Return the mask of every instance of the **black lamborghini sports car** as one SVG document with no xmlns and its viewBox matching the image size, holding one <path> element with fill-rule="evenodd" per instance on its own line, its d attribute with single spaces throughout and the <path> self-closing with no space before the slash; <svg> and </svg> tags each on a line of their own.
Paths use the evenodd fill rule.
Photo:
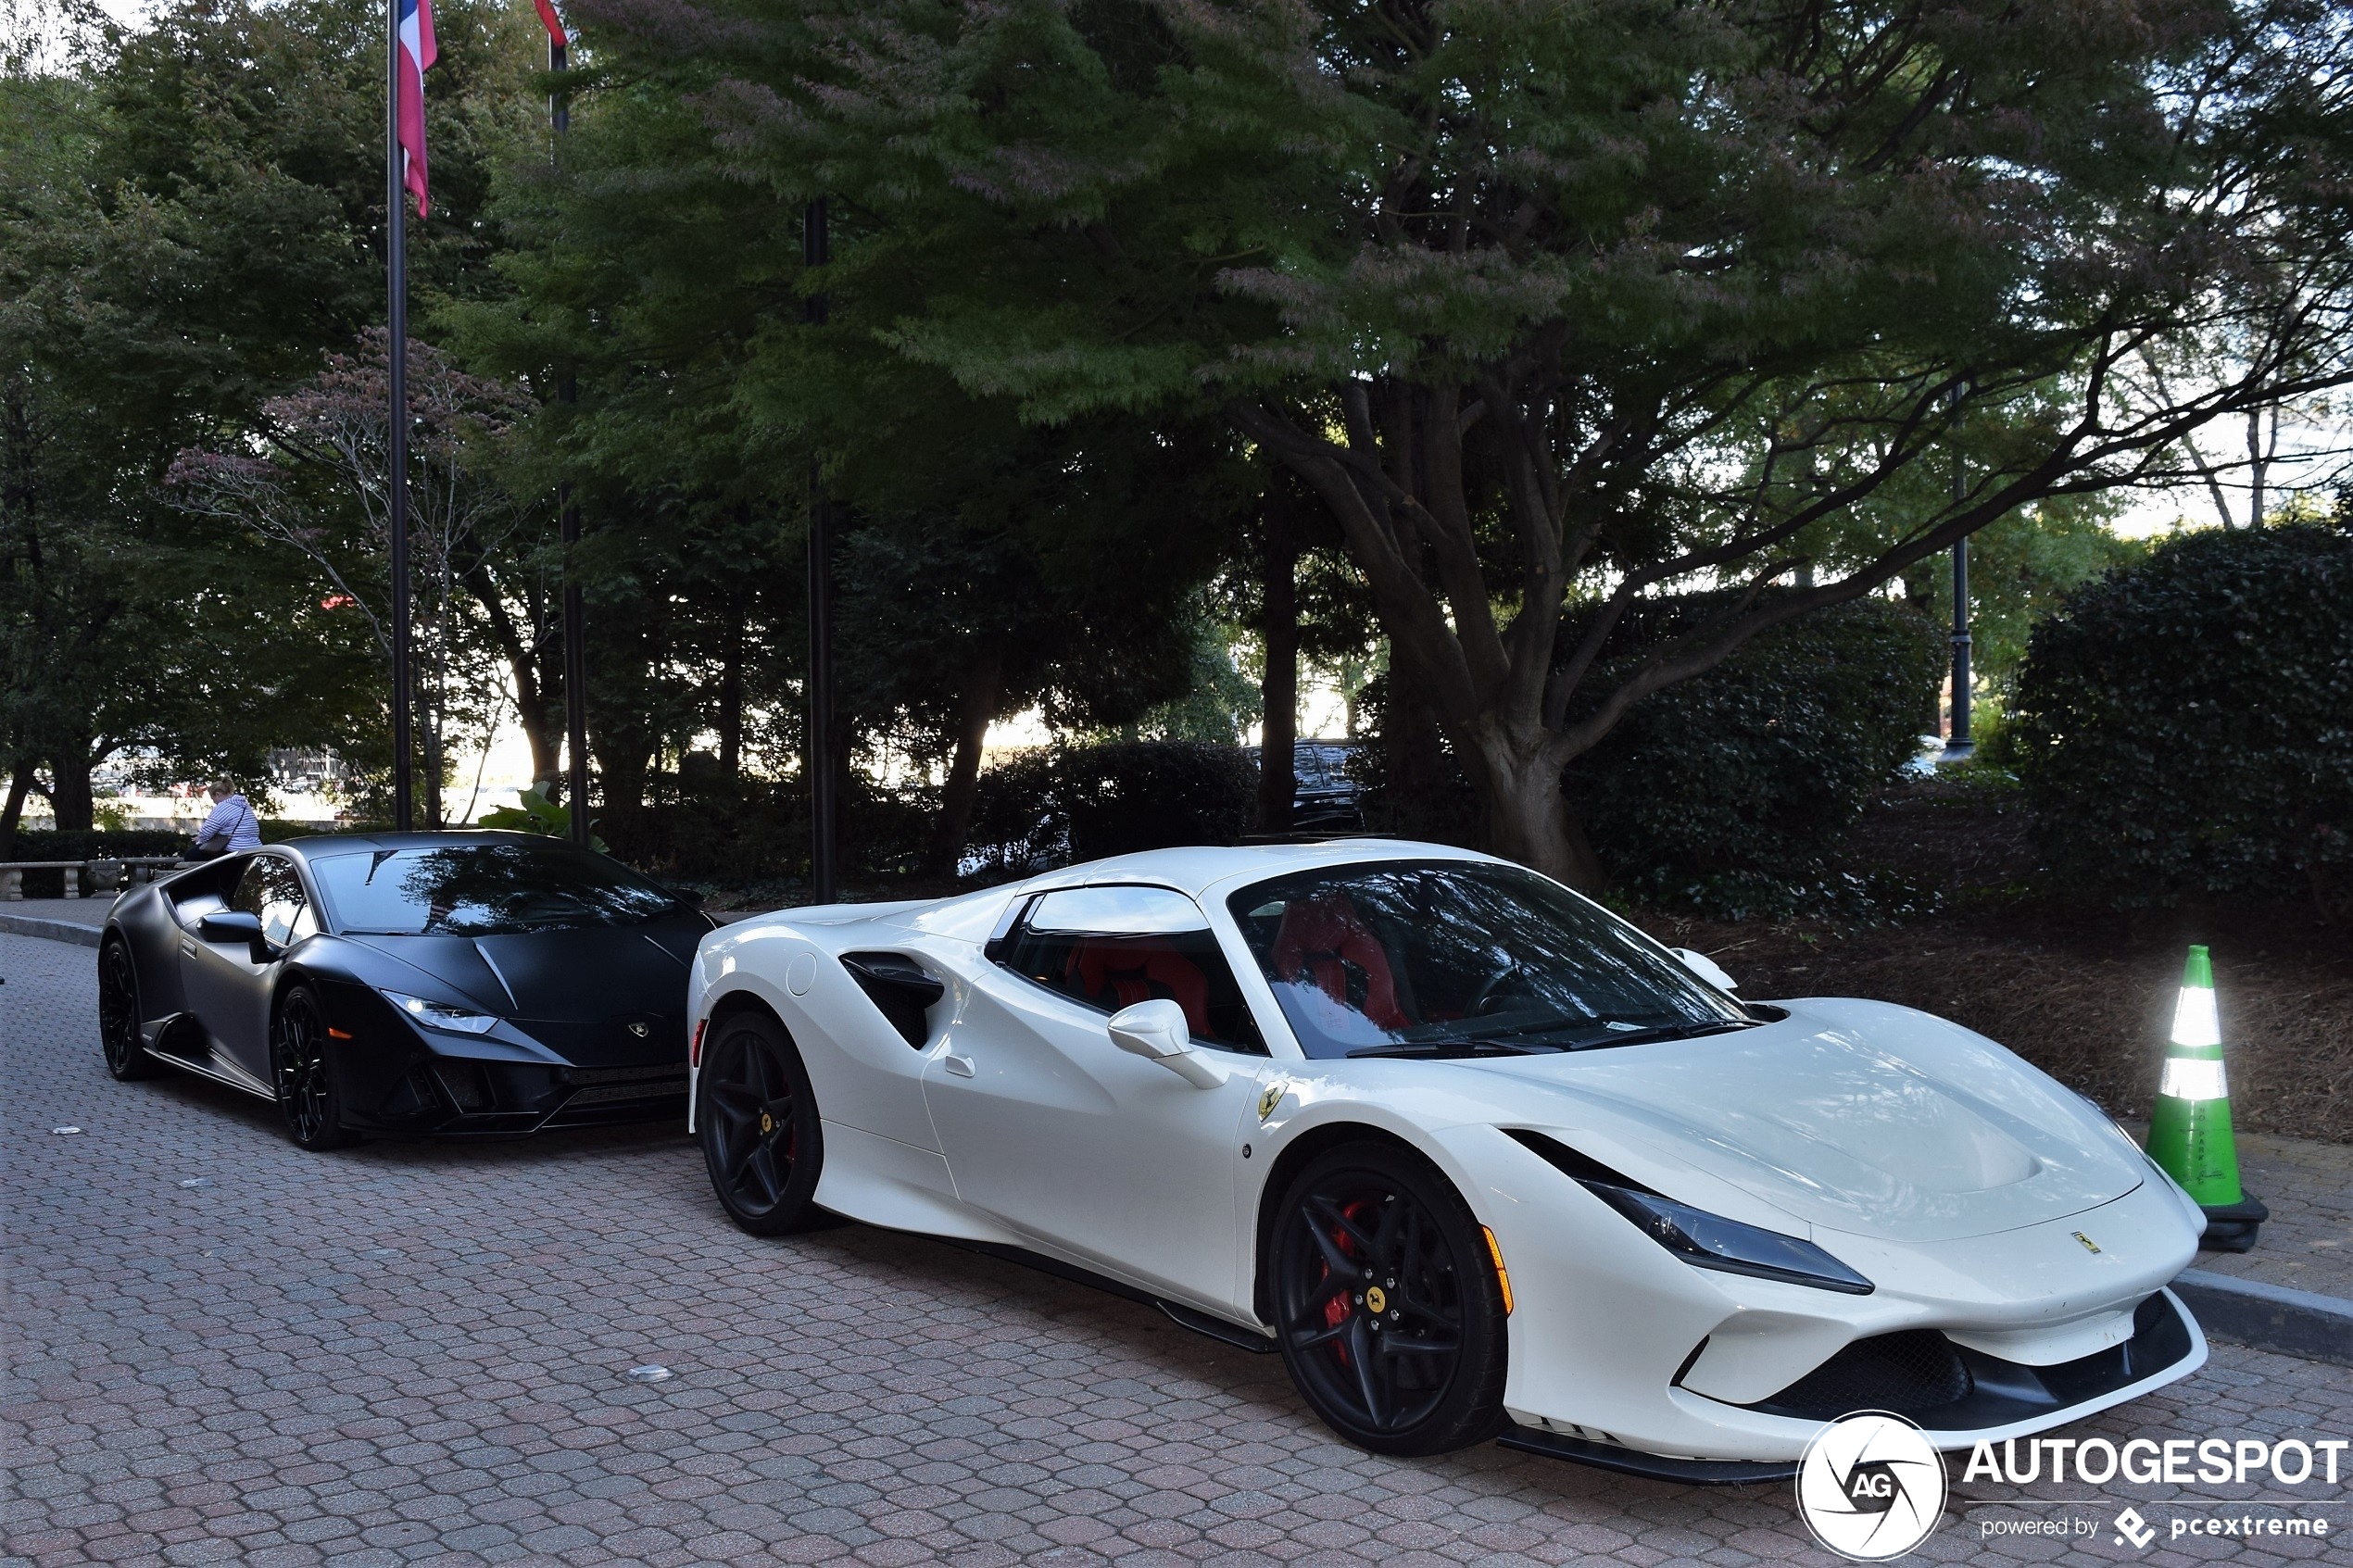
<svg viewBox="0 0 2353 1568">
<path fill-rule="evenodd" d="M 510 833 L 449 832 L 312 837 L 224 858 L 123 894 L 109 909 L 98 960 L 100 1023 L 107 1068 L 118 1080 L 144 1077 L 170 1065 L 277 1102 L 292 1140 L 308 1149 L 337 1148 L 370 1131 L 403 1135 L 517 1135 L 545 1128 L 684 1114 L 686 1064 L 684 1002 L 698 940 L 715 923 L 689 902 L 600 854 L 557 839 Z"/>
</svg>

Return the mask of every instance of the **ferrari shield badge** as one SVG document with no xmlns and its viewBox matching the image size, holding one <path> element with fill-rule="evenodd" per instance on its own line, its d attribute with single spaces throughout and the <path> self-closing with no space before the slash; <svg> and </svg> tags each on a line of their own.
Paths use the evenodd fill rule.
<svg viewBox="0 0 2353 1568">
<path fill-rule="evenodd" d="M 1271 1116 L 1285 1096 L 1288 1085 L 1278 1080 L 1263 1088 L 1257 1099 L 1256 1108 L 1257 1118 L 1263 1123 Z"/>
</svg>

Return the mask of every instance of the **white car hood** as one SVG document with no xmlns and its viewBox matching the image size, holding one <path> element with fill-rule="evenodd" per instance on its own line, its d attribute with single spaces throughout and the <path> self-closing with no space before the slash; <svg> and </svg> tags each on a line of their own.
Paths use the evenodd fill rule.
<svg viewBox="0 0 2353 1568">
<path fill-rule="evenodd" d="M 1817 1229 L 1915 1243 L 1958 1239 L 2047 1223 L 2116 1200 L 2149 1179 L 2148 1167 L 2119 1131 L 2085 1101 L 1993 1042 L 1924 1012 L 1848 998 L 1789 1002 L 1790 1019 L 1731 1035 L 1556 1056 L 1483 1060 L 1465 1065 L 1554 1091 L 1538 1098 L 1516 1092 L 1497 1124 L 1541 1129 L 1668 1196 L 1704 1204 L 1705 1194 L 1678 1173 L 1701 1171 Z"/>
</svg>

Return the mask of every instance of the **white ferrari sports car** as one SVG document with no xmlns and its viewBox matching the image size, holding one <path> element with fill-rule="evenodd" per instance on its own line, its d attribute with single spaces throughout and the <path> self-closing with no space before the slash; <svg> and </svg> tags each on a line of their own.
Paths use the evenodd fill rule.
<svg viewBox="0 0 2353 1568">
<path fill-rule="evenodd" d="M 2038 1432 L 2133 1399 L 2196 1371 L 2206 1341 L 2166 1283 L 2194 1257 L 2203 1214 L 2096 1107 L 1981 1035 L 1904 1007 L 1834 997 L 1750 1004 L 1705 956 L 1666 948 L 1593 903 L 1518 866 L 1441 846 L 1365 841 L 1137 853 L 942 901 L 794 909 L 705 935 L 688 987 L 694 1121 L 720 1203 L 745 1231 L 774 1236 L 833 1214 L 1018 1255 L 1154 1302 L 1185 1326 L 1282 1357 L 1302 1396 L 1337 1433 L 1377 1452 L 1426 1454 L 1489 1439 L 1642 1474 L 1724 1482 L 1786 1476 L 1824 1422 L 1863 1409 L 1905 1414 L 1943 1449 Z"/>
</svg>

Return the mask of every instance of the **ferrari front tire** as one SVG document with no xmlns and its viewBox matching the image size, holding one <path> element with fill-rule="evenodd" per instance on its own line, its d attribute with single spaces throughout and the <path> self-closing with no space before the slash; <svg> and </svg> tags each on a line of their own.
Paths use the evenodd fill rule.
<svg viewBox="0 0 2353 1568">
<path fill-rule="evenodd" d="M 815 1098 L 800 1057 L 780 1024 L 761 1012 L 733 1012 L 712 1026 L 699 1072 L 697 1098 L 698 1135 L 714 1192 L 733 1223 L 755 1236 L 777 1236 L 816 1227 L 828 1218 L 812 1201 L 823 1161 L 823 1137 Z"/>
<path fill-rule="evenodd" d="M 271 1059 L 276 1096 L 289 1139 L 306 1150 L 323 1153 L 358 1142 L 358 1135 L 343 1125 L 343 1097 L 329 1061 L 330 1035 L 324 1011 L 313 990 L 299 985 L 286 993 L 275 1011 L 271 1033 Z"/>
<path fill-rule="evenodd" d="M 1428 1162 L 1394 1145 L 1369 1142 L 1339 1147 L 1313 1159 L 1283 1194 L 1265 1246 L 1280 1352 L 1302 1396 L 1324 1422 L 1346 1439 L 1373 1452 L 1406 1456 L 1446 1452 L 1488 1439 L 1500 1428 L 1506 1359 L 1505 1311 L 1500 1285 L 1478 1222 L 1454 1188 Z"/>
<path fill-rule="evenodd" d="M 128 1082 L 154 1076 L 163 1069 L 145 1049 L 140 1031 L 142 1021 L 135 966 L 126 942 L 119 936 L 109 937 L 101 950 L 98 968 L 99 1025 L 106 1066 L 113 1079 Z"/>
</svg>

